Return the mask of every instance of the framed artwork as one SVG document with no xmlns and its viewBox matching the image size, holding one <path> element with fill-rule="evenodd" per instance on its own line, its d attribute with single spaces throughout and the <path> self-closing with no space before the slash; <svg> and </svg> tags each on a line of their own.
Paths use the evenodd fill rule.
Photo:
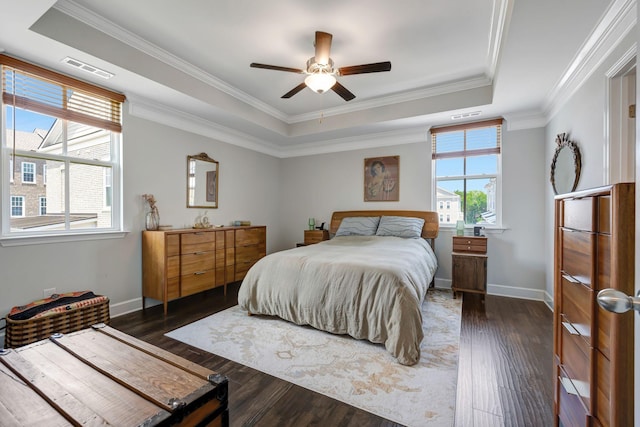
<svg viewBox="0 0 640 427">
<path fill-rule="evenodd" d="M 399 156 L 386 156 L 388 157 L 365 158 L 364 163 L 364 201 L 399 201 Z"/>
</svg>

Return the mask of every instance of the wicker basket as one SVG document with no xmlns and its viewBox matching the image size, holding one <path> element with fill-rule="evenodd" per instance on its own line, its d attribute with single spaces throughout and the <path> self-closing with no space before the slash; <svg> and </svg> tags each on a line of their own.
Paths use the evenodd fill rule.
<svg viewBox="0 0 640 427">
<path fill-rule="evenodd" d="M 88 327 L 97 323 L 109 323 L 110 319 L 109 308 L 109 300 L 105 298 L 104 300 L 98 303 L 42 317 L 23 320 L 13 320 L 8 317 L 6 319 L 6 325 L 5 348 L 13 348 L 29 344 L 49 337 L 55 333 L 67 333 L 77 331 Z"/>
</svg>

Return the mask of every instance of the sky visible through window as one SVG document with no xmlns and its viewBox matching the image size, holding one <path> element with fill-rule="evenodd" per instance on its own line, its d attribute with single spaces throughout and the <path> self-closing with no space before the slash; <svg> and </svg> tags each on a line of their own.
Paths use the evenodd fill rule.
<svg viewBox="0 0 640 427">
<path fill-rule="evenodd" d="M 32 132 L 36 129 L 43 129 L 48 131 L 51 127 L 56 119 L 54 117 L 48 116 L 22 109 L 16 109 L 17 113 L 15 119 L 16 130 L 19 131 Z M 13 129 L 13 109 L 7 105 L 5 118 L 6 122 L 5 129 Z"/>
<path fill-rule="evenodd" d="M 439 178 L 470 175 L 496 174 L 498 167 L 498 155 L 491 155 L 473 156 L 467 157 L 466 174 L 463 165 L 463 158 L 436 159 L 436 173 Z M 495 147 L 496 131 L 495 127 L 467 130 L 467 149 L 478 149 Z M 460 131 L 440 134 L 438 144 L 438 152 L 447 152 L 464 150 L 464 133 Z M 452 180 L 440 180 L 437 186 L 452 192 L 463 190 L 463 182 L 459 179 Z M 484 186 L 489 182 L 489 178 L 484 179 L 467 179 L 467 191 L 476 190 L 485 191 Z"/>
</svg>

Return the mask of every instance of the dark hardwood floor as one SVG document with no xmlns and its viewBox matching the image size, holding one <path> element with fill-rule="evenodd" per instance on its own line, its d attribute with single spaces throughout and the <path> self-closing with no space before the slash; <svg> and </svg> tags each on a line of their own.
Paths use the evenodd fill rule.
<svg viewBox="0 0 640 427">
<path fill-rule="evenodd" d="M 484 304 L 478 295 L 465 294 L 463 302 L 456 414 L 456 427 L 511 426 L 552 426 L 552 314 L 544 303 L 491 296 L 487 296 Z M 236 297 L 239 283 L 229 285 L 227 296 L 217 289 L 169 303 L 169 314 L 164 317 L 161 305 L 111 319 L 111 326 L 225 375 L 229 378 L 229 409 L 231 426 L 397 426 L 397 424 L 335 400 L 215 355 L 200 350 L 166 337 L 164 333 L 236 304 Z"/>
</svg>

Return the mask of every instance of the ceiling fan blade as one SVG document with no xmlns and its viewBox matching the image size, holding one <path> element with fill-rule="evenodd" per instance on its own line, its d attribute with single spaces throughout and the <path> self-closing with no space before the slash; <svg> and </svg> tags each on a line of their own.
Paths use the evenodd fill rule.
<svg viewBox="0 0 640 427">
<path fill-rule="evenodd" d="M 387 61 L 382 62 L 352 66 L 343 67 L 339 68 L 339 75 L 348 75 L 369 73 L 384 72 L 391 70 L 391 62 Z"/>
<path fill-rule="evenodd" d="M 336 82 L 334 86 L 331 89 L 346 101 L 349 101 L 355 98 L 355 95 L 338 82 Z"/>
<path fill-rule="evenodd" d="M 282 96 L 281 98 L 285 98 L 286 99 L 290 98 L 302 90 L 306 87 L 306 84 L 303 82 Z"/>
<path fill-rule="evenodd" d="M 330 51 L 332 40 L 332 34 L 320 31 L 316 31 L 315 36 L 315 61 L 317 64 L 326 65 L 329 63 L 330 55 Z"/>
<path fill-rule="evenodd" d="M 251 63 L 249 67 L 267 69 L 272 70 L 289 72 L 298 73 L 303 73 L 305 72 L 301 69 L 286 67 L 270 65 L 266 64 L 256 63 Z"/>
</svg>

